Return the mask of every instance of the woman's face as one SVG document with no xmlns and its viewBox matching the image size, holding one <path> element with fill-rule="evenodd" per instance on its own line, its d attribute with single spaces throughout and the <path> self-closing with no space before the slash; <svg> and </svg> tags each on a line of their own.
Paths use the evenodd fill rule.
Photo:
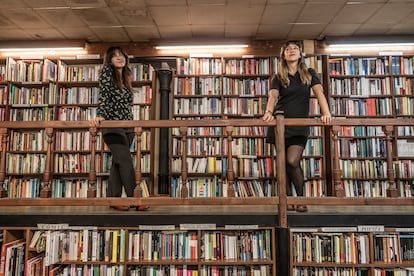
<svg viewBox="0 0 414 276">
<path fill-rule="evenodd" d="M 126 64 L 126 60 L 124 55 L 118 50 L 116 50 L 114 55 L 111 59 L 111 62 L 114 67 L 118 69 L 123 68 Z"/>
<path fill-rule="evenodd" d="M 284 52 L 284 56 L 286 61 L 296 61 L 300 59 L 301 57 L 300 47 L 295 44 L 290 44 L 285 48 Z"/>
</svg>

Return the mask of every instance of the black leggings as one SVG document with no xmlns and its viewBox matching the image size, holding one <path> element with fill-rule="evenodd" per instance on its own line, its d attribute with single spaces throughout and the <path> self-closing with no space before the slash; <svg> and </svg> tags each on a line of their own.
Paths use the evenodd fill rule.
<svg viewBox="0 0 414 276">
<path fill-rule="evenodd" d="M 112 155 L 112 163 L 110 171 L 110 175 L 108 181 L 107 197 L 121 197 L 122 193 L 122 188 L 123 186 L 128 197 L 132 197 L 135 186 L 135 172 L 134 168 L 131 154 L 130 150 L 130 146 L 134 138 L 135 133 L 119 132 L 115 133 L 107 133 L 103 135 L 103 138 L 110 150 Z"/>
</svg>

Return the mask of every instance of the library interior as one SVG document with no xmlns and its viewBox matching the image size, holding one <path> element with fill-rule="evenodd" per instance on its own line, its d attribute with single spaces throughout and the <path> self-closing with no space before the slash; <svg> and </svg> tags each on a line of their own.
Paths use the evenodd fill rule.
<svg viewBox="0 0 414 276">
<path fill-rule="evenodd" d="M 149 275 L 182 276 L 239 275 L 270 276 L 414 276 L 414 0 L 104 0 L 0 0 L 0 170 L 0 276 L 106 276 Z"/>
</svg>

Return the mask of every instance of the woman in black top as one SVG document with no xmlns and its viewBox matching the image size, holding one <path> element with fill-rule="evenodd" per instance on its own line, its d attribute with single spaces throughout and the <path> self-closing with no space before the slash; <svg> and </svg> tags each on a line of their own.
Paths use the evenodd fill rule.
<svg viewBox="0 0 414 276">
<path fill-rule="evenodd" d="M 301 49 L 301 44 L 296 41 L 288 41 L 283 45 L 281 49 L 277 75 L 272 80 L 271 87 L 269 93 L 266 111 L 263 117 L 263 121 L 270 121 L 274 119 L 274 113 L 277 111 L 283 111 L 285 118 L 309 118 L 309 112 L 310 98 L 311 88 L 318 101 L 322 114 L 320 118 L 323 123 L 327 124 L 331 122 L 331 116 L 328 104 L 324 95 L 322 86 L 317 74 L 313 69 L 306 66 Z M 309 127 L 305 126 L 299 126 L 295 127 L 286 127 L 285 132 L 286 172 L 286 189 L 288 197 L 292 195 L 291 183 L 293 183 L 298 196 L 303 196 L 304 181 L 304 177 L 300 162 L 302 158 L 303 151 L 306 145 L 309 132 Z M 266 140 L 270 143 L 275 143 L 274 128 L 269 128 Z M 307 211 L 307 207 L 304 205 L 293 206 L 289 205 L 288 210 Z"/>
<path fill-rule="evenodd" d="M 109 47 L 104 58 L 104 65 L 99 76 L 99 87 L 100 91 L 97 112 L 97 117 L 90 120 L 91 126 L 98 126 L 104 120 L 133 120 L 132 105 L 133 96 L 132 93 L 132 74 L 131 70 L 128 66 L 128 56 L 121 47 Z M 122 193 L 122 188 L 124 188 L 127 196 L 132 198 L 136 183 L 135 182 L 135 172 L 130 151 L 130 147 L 133 141 L 135 134 L 133 129 L 123 128 L 109 129 L 102 129 L 104 142 L 108 145 L 112 156 L 112 164 L 108 181 L 107 197 L 121 197 Z M 113 209 L 127 211 L 130 206 L 111 206 Z M 136 210 L 144 210 L 148 208 L 147 206 L 137 206 Z"/>
</svg>

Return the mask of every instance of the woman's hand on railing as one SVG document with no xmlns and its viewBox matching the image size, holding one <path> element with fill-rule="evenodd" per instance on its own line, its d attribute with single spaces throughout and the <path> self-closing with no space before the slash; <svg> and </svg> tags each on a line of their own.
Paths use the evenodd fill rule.
<svg viewBox="0 0 414 276">
<path fill-rule="evenodd" d="M 90 126 L 95 127 L 99 126 L 100 124 L 104 119 L 103 117 L 96 117 L 89 120 L 89 122 Z"/>
<path fill-rule="evenodd" d="M 266 111 L 263 116 L 262 119 L 264 121 L 269 122 L 273 120 L 274 118 L 273 114 L 271 113 L 273 112 L 267 111 Z"/>
<path fill-rule="evenodd" d="M 327 114 L 325 115 L 321 115 L 320 120 L 325 124 L 330 124 L 332 120 L 331 114 Z"/>
</svg>

